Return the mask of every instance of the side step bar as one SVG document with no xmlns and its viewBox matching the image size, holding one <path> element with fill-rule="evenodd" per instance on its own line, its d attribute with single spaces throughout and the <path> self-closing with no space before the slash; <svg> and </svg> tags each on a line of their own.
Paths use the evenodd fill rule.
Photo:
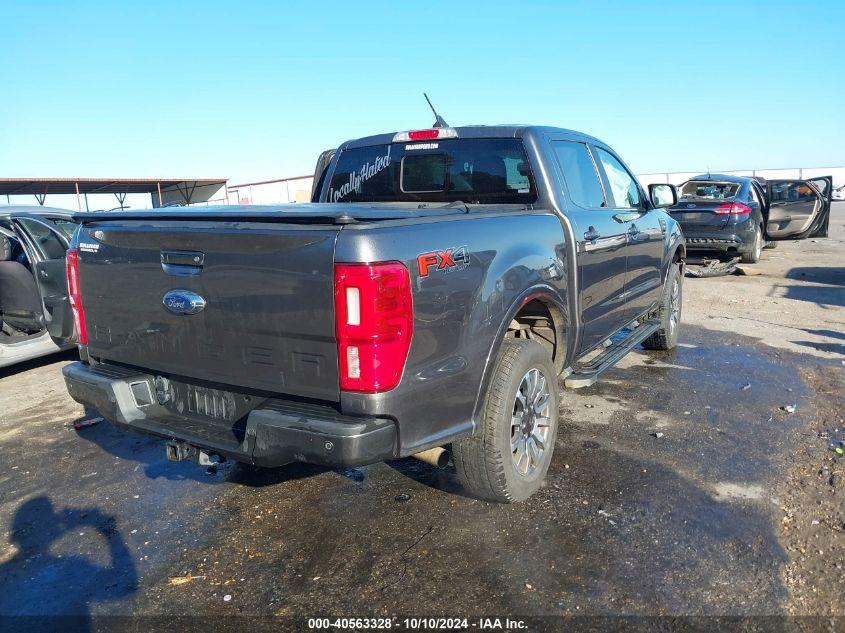
<svg viewBox="0 0 845 633">
<path fill-rule="evenodd" d="M 565 378 L 565 386 L 572 389 L 587 387 L 593 385 L 603 373 L 613 366 L 625 355 L 640 343 L 660 328 L 660 320 L 654 320 L 645 322 L 634 328 L 626 335 L 614 343 L 584 365 L 576 365 L 574 371 Z"/>
</svg>

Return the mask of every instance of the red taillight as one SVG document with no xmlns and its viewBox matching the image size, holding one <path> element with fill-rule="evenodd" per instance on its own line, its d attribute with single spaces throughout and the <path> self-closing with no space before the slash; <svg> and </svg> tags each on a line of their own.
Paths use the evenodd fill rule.
<svg viewBox="0 0 845 633">
<path fill-rule="evenodd" d="M 71 249 L 66 252 L 66 265 L 68 292 L 68 296 L 73 318 L 77 343 L 87 346 L 87 330 L 85 322 L 85 317 L 82 302 L 79 278 L 78 251 L 74 249 Z"/>
<path fill-rule="evenodd" d="M 399 262 L 369 264 L 336 264 L 334 268 L 336 327 L 341 390 L 371 393 L 386 391 L 396 386 L 400 380 L 408 354 L 413 328 L 413 316 L 409 270 Z"/>
<path fill-rule="evenodd" d="M 714 213 L 718 215 L 746 215 L 751 213 L 751 208 L 742 203 L 737 202 L 733 202 L 720 205 L 714 208 Z"/>
</svg>

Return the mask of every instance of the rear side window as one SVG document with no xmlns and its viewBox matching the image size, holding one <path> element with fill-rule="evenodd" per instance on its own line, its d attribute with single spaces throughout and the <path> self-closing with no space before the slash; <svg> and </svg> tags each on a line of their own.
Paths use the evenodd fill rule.
<svg viewBox="0 0 845 633">
<path fill-rule="evenodd" d="M 688 181 L 682 185 L 680 192 L 680 199 L 699 199 L 720 200 L 731 199 L 735 197 L 739 189 L 739 183 L 704 181 Z"/>
<path fill-rule="evenodd" d="M 642 202 L 639 188 L 634 178 L 616 157 L 601 148 L 597 148 L 598 157 L 601 163 L 608 181 L 615 208 L 642 208 Z"/>
<path fill-rule="evenodd" d="M 76 223 L 70 220 L 56 218 L 52 220 L 53 224 L 70 240 L 72 237 L 74 232 L 77 227 Z"/>
<path fill-rule="evenodd" d="M 593 160 L 585 143 L 566 141 L 556 141 L 552 144 L 564 177 L 572 201 L 579 206 L 589 208 L 597 208 L 605 206 L 604 193 Z"/>
<path fill-rule="evenodd" d="M 504 204 L 529 204 L 537 200 L 536 185 L 521 139 L 504 138 L 500 139 L 451 139 L 420 143 L 395 143 L 348 149 L 340 154 L 329 185 L 327 202 L 454 202 Z"/>
</svg>

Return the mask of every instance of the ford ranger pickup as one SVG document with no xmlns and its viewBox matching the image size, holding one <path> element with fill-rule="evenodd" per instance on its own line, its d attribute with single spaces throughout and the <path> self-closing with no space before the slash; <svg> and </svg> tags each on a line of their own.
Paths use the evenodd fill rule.
<svg viewBox="0 0 845 633">
<path fill-rule="evenodd" d="M 68 291 L 81 359 L 63 370 L 70 396 L 120 426 L 167 438 L 168 457 L 210 463 L 221 456 L 269 468 L 300 461 L 336 467 L 357 466 L 449 447 L 460 482 L 476 497 L 503 502 L 524 500 L 541 486 L 555 447 L 560 389 L 588 386 L 636 345 L 663 351 L 676 346 L 681 315 L 685 244 L 679 225 L 664 209 L 678 202 L 674 186 L 654 183 L 646 192 L 619 156 L 599 139 L 565 129 L 523 126 L 470 126 L 423 129 L 352 140 L 320 158 L 312 204 L 183 208 L 82 214 L 67 257 Z"/>
</svg>

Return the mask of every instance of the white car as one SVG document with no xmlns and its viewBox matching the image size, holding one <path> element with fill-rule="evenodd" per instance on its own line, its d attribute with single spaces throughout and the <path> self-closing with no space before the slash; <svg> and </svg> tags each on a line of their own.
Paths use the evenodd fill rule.
<svg viewBox="0 0 845 633">
<path fill-rule="evenodd" d="M 837 187 L 832 190 L 832 200 L 845 201 L 845 185 Z"/>
</svg>

